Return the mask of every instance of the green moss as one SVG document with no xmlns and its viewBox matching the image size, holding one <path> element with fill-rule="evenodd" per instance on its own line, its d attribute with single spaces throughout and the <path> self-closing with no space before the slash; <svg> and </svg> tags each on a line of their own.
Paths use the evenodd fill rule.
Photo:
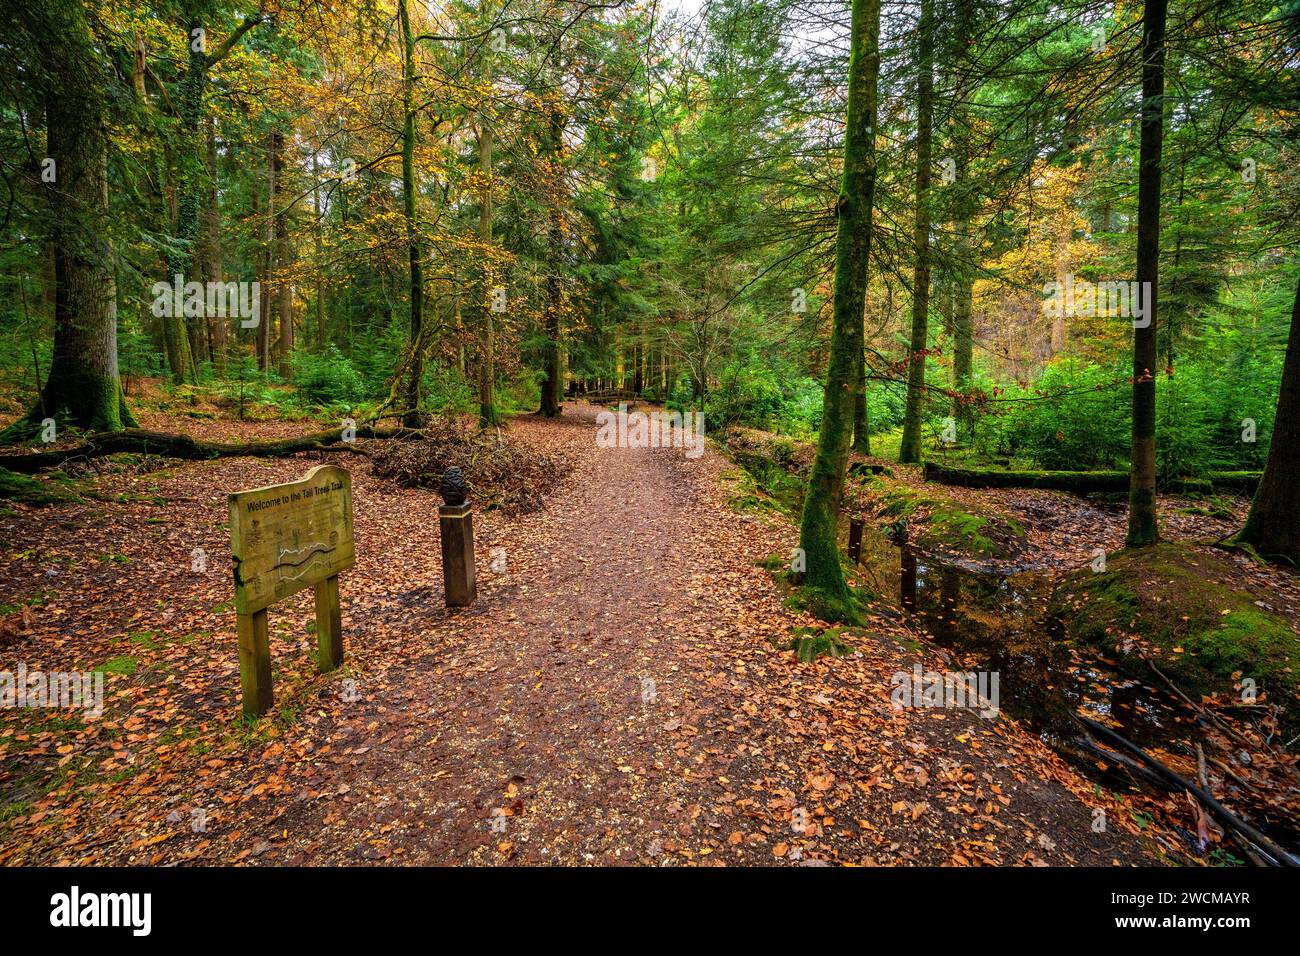
<svg viewBox="0 0 1300 956">
<path fill-rule="evenodd" d="M 827 623 L 853 625 L 861 625 L 863 621 L 861 610 L 851 588 L 846 587 L 846 594 L 841 594 L 833 590 L 809 584 L 805 584 L 797 588 L 786 602 L 787 609 L 808 613 Z"/>
<path fill-rule="evenodd" d="M 1231 520 L 1235 517 L 1229 509 L 1219 506 L 1210 506 L 1202 507 L 1198 506 L 1177 509 L 1177 513 L 1191 516 L 1208 517 L 1223 520 Z"/>
<path fill-rule="evenodd" d="M 983 516 L 963 512 L 937 511 L 931 515 L 928 527 L 922 537 L 943 546 L 983 557 L 993 557 L 1000 550 L 994 541 L 982 532 L 989 527 L 989 520 Z"/>
<path fill-rule="evenodd" d="M 835 658 L 843 657 L 852 652 L 853 648 L 842 640 L 840 628 L 832 628 L 823 630 L 814 628 L 797 628 L 786 648 L 795 651 L 799 661 L 808 662 L 822 656 L 827 656 Z"/>
<path fill-rule="evenodd" d="M 1300 641 L 1286 618 L 1255 606 L 1256 595 L 1240 587 L 1241 570 L 1226 557 L 1183 543 L 1163 542 L 1152 546 L 1123 551 L 1108 558 L 1107 570 L 1097 574 L 1086 568 L 1062 579 L 1054 593 L 1051 610 L 1062 619 L 1067 637 L 1117 653 L 1127 670 L 1148 677 L 1145 659 L 1150 661 L 1191 696 L 1235 692 L 1237 676 L 1252 678 L 1274 703 L 1292 707 L 1300 681 Z"/>
<path fill-rule="evenodd" d="M 1026 545 L 1026 532 L 1023 523 L 995 512 L 982 513 L 973 511 L 962 501 L 944 494 L 941 489 L 930 486 L 923 488 L 874 476 L 865 486 L 877 501 L 877 518 L 906 519 L 915 530 L 913 542 L 919 549 L 956 552 L 973 558 L 1006 559 L 1020 553 Z M 917 520 L 917 514 L 929 515 L 923 520 Z"/>
<path fill-rule="evenodd" d="M 132 675 L 138 670 L 138 660 L 132 656 L 123 655 L 111 658 L 102 664 L 102 670 L 109 674 Z"/>
<path fill-rule="evenodd" d="M 0 499 L 6 499 L 33 506 L 42 506 L 79 500 L 77 495 L 71 489 L 71 480 L 66 478 L 39 479 L 0 468 Z"/>
<path fill-rule="evenodd" d="M 733 448 L 730 450 L 732 457 L 743 470 L 741 484 L 742 494 L 735 497 L 733 505 L 738 510 L 752 510 L 757 507 L 769 510 L 775 509 L 792 518 L 799 516 L 805 490 L 804 480 L 786 469 L 790 462 L 789 453 L 778 459 L 770 458 L 763 454 L 747 452 Z"/>
<path fill-rule="evenodd" d="M 160 632 L 147 630 L 135 632 L 128 634 L 128 640 L 146 649 L 151 650 L 155 649 L 159 645 L 157 640 L 160 636 Z"/>
<path fill-rule="evenodd" d="M 20 801 L 0 804 L 0 825 L 9 820 L 25 815 L 33 809 L 32 804 Z"/>
</svg>

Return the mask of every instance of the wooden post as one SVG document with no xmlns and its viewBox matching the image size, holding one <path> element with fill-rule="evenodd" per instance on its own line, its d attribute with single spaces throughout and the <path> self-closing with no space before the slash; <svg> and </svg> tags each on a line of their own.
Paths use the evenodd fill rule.
<svg viewBox="0 0 1300 956">
<path fill-rule="evenodd" d="M 318 669 L 322 674 L 331 671 L 340 666 L 343 660 L 343 649 L 341 623 L 341 613 L 338 576 L 333 575 L 315 584 L 315 608 L 318 650 Z"/>
<path fill-rule="evenodd" d="M 475 564 L 471 505 L 467 502 L 454 505 L 443 505 L 439 507 L 442 558 L 446 606 L 451 607 L 471 606 L 476 597 Z"/>
<path fill-rule="evenodd" d="M 237 625 L 243 714 L 253 720 L 265 713 L 273 706 L 273 695 L 267 609 L 263 608 L 250 614 L 237 614 Z"/>
<path fill-rule="evenodd" d="M 850 518 L 849 526 L 848 553 L 849 559 L 856 564 L 860 563 L 861 545 L 863 530 L 863 520 L 859 518 Z"/>
</svg>

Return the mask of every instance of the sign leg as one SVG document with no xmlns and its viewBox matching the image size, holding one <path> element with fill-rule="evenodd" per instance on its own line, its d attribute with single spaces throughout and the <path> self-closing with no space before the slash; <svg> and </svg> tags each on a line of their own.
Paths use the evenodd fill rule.
<svg viewBox="0 0 1300 956">
<path fill-rule="evenodd" d="M 338 579 L 337 575 L 333 575 L 315 585 L 315 607 L 318 648 L 318 669 L 322 674 L 336 669 L 343 662 L 343 649 L 341 627 L 341 611 Z"/>
<path fill-rule="evenodd" d="M 256 719 L 268 711 L 273 706 L 272 672 L 269 651 L 268 617 L 266 608 L 247 615 L 237 615 L 237 621 L 243 713 L 247 717 Z"/>
</svg>

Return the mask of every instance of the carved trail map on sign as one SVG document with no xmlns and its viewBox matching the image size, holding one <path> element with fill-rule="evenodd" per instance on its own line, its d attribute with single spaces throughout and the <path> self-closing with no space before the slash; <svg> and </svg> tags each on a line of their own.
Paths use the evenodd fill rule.
<svg viewBox="0 0 1300 956">
<path fill-rule="evenodd" d="M 238 492 L 229 496 L 236 607 L 238 614 L 251 614 L 355 565 L 350 475 L 338 466 L 326 465 L 315 468 L 299 481 Z"/>
</svg>

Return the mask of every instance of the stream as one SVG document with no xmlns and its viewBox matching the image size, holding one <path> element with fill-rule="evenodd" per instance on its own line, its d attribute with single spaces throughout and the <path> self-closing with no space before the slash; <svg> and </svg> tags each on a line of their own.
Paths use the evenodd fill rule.
<svg viewBox="0 0 1300 956">
<path fill-rule="evenodd" d="M 1076 746 L 1085 735 L 1071 715 L 1077 711 L 1116 728 L 1118 732 L 1144 748 L 1195 751 L 1185 709 L 1172 693 L 1132 678 L 1095 650 L 1076 647 L 1064 639 L 1060 623 L 1046 612 L 1054 582 L 1050 571 L 1028 570 L 1011 573 L 977 570 L 936 559 L 896 542 L 868 521 L 864 525 L 860 566 L 869 586 L 878 594 L 894 596 L 906 614 L 940 646 L 952 650 L 963 664 L 952 669 L 999 673 L 999 707 L 1044 740 L 1086 776 L 1106 786 L 1128 788 L 1128 776 L 1100 770 L 1095 760 Z"/>
</svg>

